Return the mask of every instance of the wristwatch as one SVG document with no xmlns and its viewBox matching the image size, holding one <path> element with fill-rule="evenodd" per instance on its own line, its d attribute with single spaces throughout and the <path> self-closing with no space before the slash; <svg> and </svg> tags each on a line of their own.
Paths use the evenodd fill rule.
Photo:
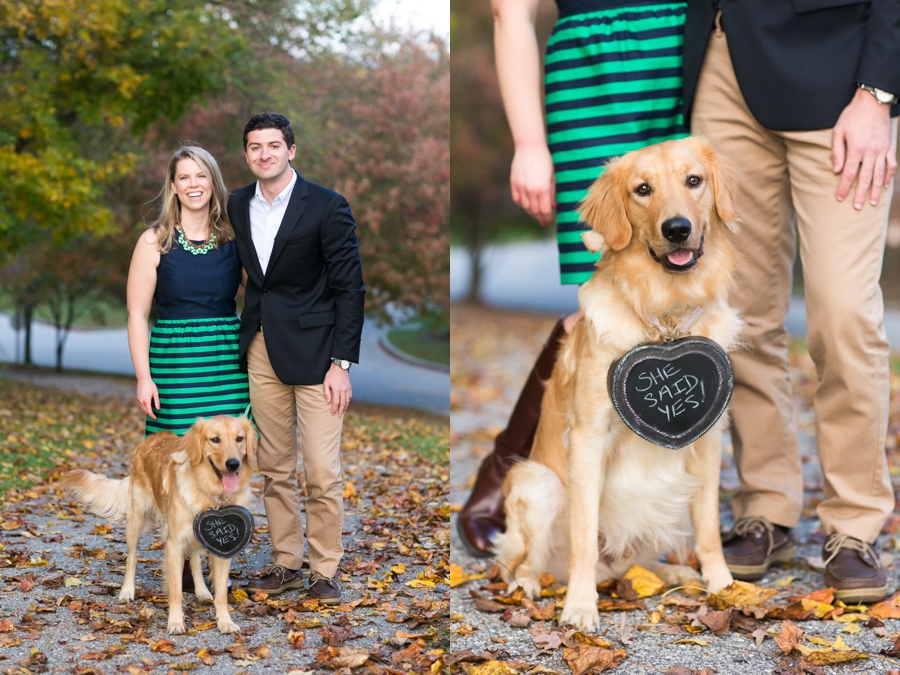
<svg viewBox="0 0 900 675">
<path fill-rule="evenodd" d="M 335 358 L 331 358 L 331 362 L 339 367 L 343 370 L 348 371 L 350 368 L 351 364 L 348 360 L 344 360 Z"/>
<path fill-rule="evenodd" d="M 872 94 L 879 103 L 894 105 L 898 102 L 898 96 L 884 90 L 864 84 L 858 84 L 859 88 Z"/>
</svg>

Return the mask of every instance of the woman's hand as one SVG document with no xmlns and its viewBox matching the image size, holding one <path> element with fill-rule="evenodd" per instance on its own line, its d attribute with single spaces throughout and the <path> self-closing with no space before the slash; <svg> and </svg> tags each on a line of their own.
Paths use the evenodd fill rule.
<svg viewBox="0 0 900 675">
<path fill-rule="evenodd" d="M 151 404 L 155 404 L 155 409 L 160 410 L 159 396 L 157 386 L 150 378 L 138 380 L 136 396 L 141 410 L 152 419 L 156 420 L 157 418 L 152 409 Z"/>
<path fill-rule="evenodd" d="M 513 200 L 544 226 L 552 224 L 556 207 L 555 192 L 555 178 L 553 162 L 548 146 L 544 143 L 536 143 L 517 146 L 512 164 L 510 181 Z"/>
</svg>

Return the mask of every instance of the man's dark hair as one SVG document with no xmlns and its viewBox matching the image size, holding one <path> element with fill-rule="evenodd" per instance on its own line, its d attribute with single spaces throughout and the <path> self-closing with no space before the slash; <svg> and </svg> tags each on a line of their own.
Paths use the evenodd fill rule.
<svg viewBox="0 0 900 675">
<path fill-rule="evenodd" d="M 284 116 L 277 113 L 269 112 L 266 112 L 256 115 L 251 118 L 246 125 L 243 132 L 243 144 L 245 151 L 248 143 L 248 134 L 256 130 L 273 128 L 281 131 L 286 144 L 288 148 L 295 145 L 295 137 L 294 130 L 289 120 Z"/>
</svg>

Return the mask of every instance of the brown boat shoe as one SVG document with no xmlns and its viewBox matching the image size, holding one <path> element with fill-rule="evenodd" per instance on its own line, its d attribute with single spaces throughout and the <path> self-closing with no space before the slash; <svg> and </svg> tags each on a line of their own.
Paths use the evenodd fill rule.
<svg viewBox="0 0 900 675">
<path fill-rule="evenodd" d="M 303 576 L 301 570 L 292 570 L 281 565 L 274 565 L 268 569 L 266 574 L 259 578 L 251 580 L 245 588 L 249 591 L 264 591 L 271 595 L 276 595 L 291 589 L 301 589 L 304 585 Z"/>
<path fill-rule="evenodd" d="M 310 574 L 308 590 L 310 597 L 317 599 L 321 604 L 328 605 L 333 605 L 340 604 L 342 597 L 342 590 L 340 585 L 336 579 L 327 577 L 315 571 Z"/>
<path fill-rule="evenodd" d="M 826 586 L 835 588 L 834 598 L 848 604 L 879 602 L 887 596 L 889 587 L 886 573 L 873 546 L 863 541 L 844 534 L 832 533 L 825 541 L 822 556 L 826 567 L 825 578 Z"/>
<path fill-rule="evenodd" d="M 755 580 L 764 576 L 770 566 L 776 563 L 790 562 L 796 555 L 797 547 L 789 528 L 771 523 L 766 517 L 750 516 L 738 520 L 730 532 L 723 536 L 723 552 L 727 566 L 734 578 L 742 580 Z"/>
</svg>

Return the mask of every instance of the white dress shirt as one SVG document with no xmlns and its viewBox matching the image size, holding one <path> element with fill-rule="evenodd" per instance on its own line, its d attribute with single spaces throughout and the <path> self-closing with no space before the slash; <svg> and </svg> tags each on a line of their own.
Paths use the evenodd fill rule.
<svg viewBox="0 0 900 675">
<path fill-rule="evenodd" d="M 257 181 L 255 195 L 250 199 L 249 209 L 251 237 L 258 256 L 261 268 L 265 275 L 274 244 L 274 240 L 281 224 L 297 179 L 297 173 L 292 170 L 292 177 L 290 182 L 287 186 L 273 201 L 270 206 L 266 200 Z"/>
</svg>

